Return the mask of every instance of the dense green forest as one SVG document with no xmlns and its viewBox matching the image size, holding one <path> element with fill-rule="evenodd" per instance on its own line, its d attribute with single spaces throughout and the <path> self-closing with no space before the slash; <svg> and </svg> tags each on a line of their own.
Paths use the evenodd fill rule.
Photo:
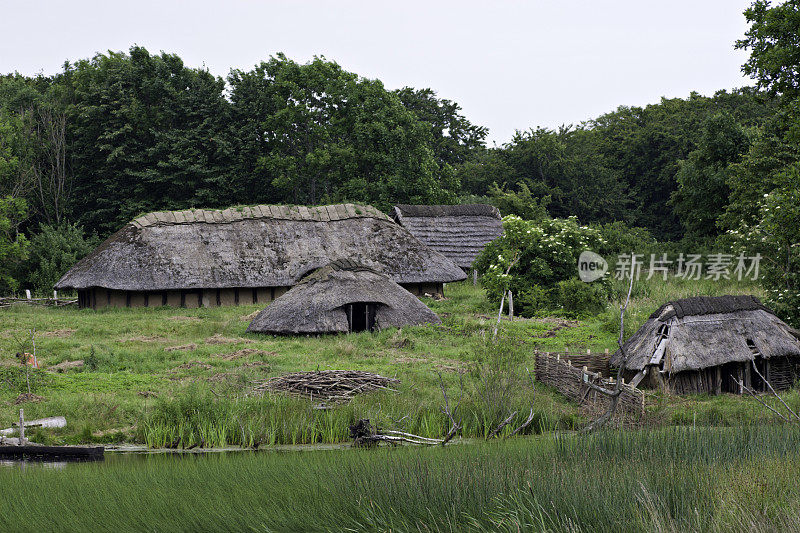
<svg viewBox="0 0 800 533">
<path fill-rule="evenodd" d="M 660 241 L 701 246 L 758 247 L 776 257 L 777 283 L 797 291 L 797 237 L 791 206 L 800 188 L 800 44 L 800 0 L 778 4 L 757 0 L 745 13 L 751 28 L 736 46 L 752 53 L 742 70 L 756 81 L 756 86 L 669 99 L 644 107 L 622 107 L 579 125 L 518 131 L 508 143 L 498 147 L 486 146 L 487 128 L 470 122 L 458 105 L 427 88 L 387 90 L 380 80 L 366 79 L 322 57 L 302 65 L 279 53 L 247 71 L 232 70 L 225 79 L 187 65 L 173 53 L 152 54 L 141 46 L 67 63 L 57 75 L 29 77 L 13 73 L 0 76 L 0 262 L 0 292 L 19 289 L 20 282 L 44 289 L 75 259 L 139 213 L 155 210 L 262 203 L 320 204 L 346 201 L 372 204 L 385 210 L 395 203 L 488 202 L 525 219 L 575 216 L 581 224 L 621 223 Z M 777 218 L 767 204 L 783 207 L 785 215 Z M 769 243 L 758 231 L 774 236 Z"/>
</svg>

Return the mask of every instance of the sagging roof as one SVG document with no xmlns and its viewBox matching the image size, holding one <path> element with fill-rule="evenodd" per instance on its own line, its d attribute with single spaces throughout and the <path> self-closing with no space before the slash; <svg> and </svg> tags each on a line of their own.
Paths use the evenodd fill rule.
<svg viewBox="0 0 800 533">
<path fill-rule="evenodd" d="M 626 370 L 640 370 L 647 366 L 656 348 L 663 325 L 668 325 L 668 332 L 663 369 L 673 373 L 689 370 L 699 370 L 733 362 L 743 362 L 753 360 L 754 354 L 748 341 L 752 343 L 760 356 L 766 358 L 800 356 L 800 334 L 777 317 L 756 296 L 696 297 L 672 301 L 660 307 L 635 334 L 623 344 L 627 355 Z M 618 367 L 622 360 L 622 352 L 618 350 L 613 356 L 610 363 Z"/>
<path fill-rule="evenodd" d="M 383 272 L 350 260 L 339 260 L 313 272 L 258 314 L 248 326 L 247 332 L 288 335 L 305 334 L 343 333 L 348 331 L 348 323 L 345 305 L 352 303 L 377 303 L 375 329 L 432 323 L 440 324 L 439 317 L 415 296 L 404 289 Z"/>
<path fill-rule="evenodd" d="M 353 258 L 365 265 L 378 267 L 399 283 L 443 283 L 465 279 L 464 274 L 451 260 L 426 246 L 375 208 L 361 205 L 341 204 L 318 207 L 261 205 L 220 210 L 200 209 L 148 213 L 134 219 L 70 269 L 55 285 L 56 289 L 81 289 L 96 287 L 119 290 L 167 290 L 212 288 L 292 286 L 309 272 L 338 259 Z"/>
<path fill-rule="evenodd" d="M 461 268 L 469 268 L 485 246 L 503 234 L 501 215 L 496 207 L 484 204 L 471 204 L 467 205 L 396 205 L 394 212 L 394 218 L 420 240 L 437 251 L 450 258 Z"/>
</svg>

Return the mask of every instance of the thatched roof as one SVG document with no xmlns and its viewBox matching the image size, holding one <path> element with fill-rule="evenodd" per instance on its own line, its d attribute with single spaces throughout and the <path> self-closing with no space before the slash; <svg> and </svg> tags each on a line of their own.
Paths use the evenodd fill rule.
<svg viewBox="0 0 800 533">
<path fill-rule="evenodd" d="M 247 331 L 274 334 L 314 334 L 348 332 L 348 321 L 344 306 L 351 303 L 377 303 L 375 328 L 379 329 L 429 323 L 440 324 L 439 317 L 416 297 L 404 289 L 383 273 L 348 260 L 341 260 L 330 264 L 312 273 L 258 314 L 249 325 Z"/>
<path fill-rule="evenodd" d="M 450 258 L 460 267 L 468 269 L 485 246 L 503 233 L 500 213 L 496 207 L 483 204 L 472 204 L 470 205 L 396 205 L 394 212 L 394 218 L 420 240 L 437 251 Z"/>
<path fill-rule="evenodd" d="M 212 210 L 202 209 L 150 213 L 135 219 L 105 241 L 94 251 L 75 265 L 55 285 L 56 289 L 100 287 L 121 290 L 156 290 L 208 288 L 292 286 L 309 272 L 340 258 L 353 258 L 366 265 L 381 269 L 399 283 L 441 283 L 465 279 L 464 274 L 452 261 L 426 246 L 374 207 L 349 204 L 318 207 L 260 206 Z"/>
<path fill-rule="evenodd" d="M 689 370 L 698 370 L 732 362 L 744 362 L 753 359 L 753 353 L 747 343 L 748 339 L 752 341 L 760 354 L 765 358 L 800 356 L 800 334 L 778 318 L 754 296 L 722 296 L 718 297 L 695 297 L 668 302 L 651 315 L 648 321 L 623 345 L 628 357 L 626 369 L 641 370 L 648 364 L 655 350 L 661 326 L 665 324 L 669 325 L 663 368 L 673 373 Z M 618 349 L 611 361 L 612 366 L 619 366 L 623 357 Z"/>
</svg>

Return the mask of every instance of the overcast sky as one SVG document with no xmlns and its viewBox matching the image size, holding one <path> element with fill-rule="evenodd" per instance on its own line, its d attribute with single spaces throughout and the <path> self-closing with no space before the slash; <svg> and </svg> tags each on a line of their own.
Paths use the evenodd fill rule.
<svg viewBox="0 0 800 533">
<path fill-rule="evenodd" d="M 748 55 L 732 47 L 748 27 L 742 14 L 750 0 L 550 0 L 470 2 L 403 1 L 201 1 L 139 0 L 135 2 L 0 0 L 0 73 L 58 73 L 64 61 L 90 57 L 98 52 L 126 50 L 135 43 L 153 52 L 177 53 L 189 66 L 205 66 L 213 73 L 225 77 L 231 67 L 246 69 L 280 50 L 301 63 L 320 54 L 363 76 L 380 79 L 391 89 L 407 86 L 433 88 L 441 97 L 459 102 L 470 121 L 490 127 L 490 140 L 501 144 L 509 140 L 516 129 L 577 123 L 624 105 L 646 105 L 665 97 L 686 97 L 693 89 L 703 94 L 752 84 L 739 70 Z"/>
</svg>

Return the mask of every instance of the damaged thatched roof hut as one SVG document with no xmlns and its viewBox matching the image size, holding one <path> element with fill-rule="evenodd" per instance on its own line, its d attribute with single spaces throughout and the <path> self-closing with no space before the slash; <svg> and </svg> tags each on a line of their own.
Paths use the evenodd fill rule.
<svg viewBox="0 0 800 533">
<path fill-rule="evenodd" d="M 291 335 L 336 333 L 379 330 L 385 328 L 429 323 L 436 324 L 440 323 L 438 316 L 416 297 L 396 283 L 387 275 L 373 268 L 366 267 L 350 260 L 339 260 L 313 272 L 258 314 L 248 326 L 247 332 Z"/>
<path fill-rule="evenodd" d="M 625 375 L 633 383 L 658 388 L 678 394 L 695 393 L 718 394 L 724 392 L 743 393 L 739 383 L 758 391 L 765 390 L 765 379 L 777 390 L 789 388 L 797 378 L 800 361 L 800 334 L 778 318 L 754 296 L 722 296 L 718 297 L 694 297 L 668 302 L 651 315 L 646 323 L 623 345 L 627 358 Z M 618 367 L 622 361 L 622 351 L 617 351 L 611 359 L 612 366 Z"/>
<path fill-rule="evenodd" d="M 487 244 L 503 234 L 501 214 L 496 207 L 484 204 L 471 204 L 469 205 L 397 205 L 394 209 L 394 219 L 408 230 L 417 238 L 435 250 L 450 258 L 460 267 L 466 270 L 470 269 L 475 259 Z"/>
<path fill-rule="evenodd" d="M 347 258 L 378 268 L 414 294 L 442 292 L 443 283 L 465 279 L 464 274 L 451 260 L 426 246 L 374 207 L 349 204 L 318 207 L 261 206 L 210 210 L 191 210 L 150 213 L 137 218 L 110 237 L 89 255 L 74 265 L 55 285 L 55 289 L 76 289 L 81 307 L 167 305 L 187 307 L 226 305 L 269 302 L 279 296 L 310 272 L 338 259 Z"/>
</svg>

